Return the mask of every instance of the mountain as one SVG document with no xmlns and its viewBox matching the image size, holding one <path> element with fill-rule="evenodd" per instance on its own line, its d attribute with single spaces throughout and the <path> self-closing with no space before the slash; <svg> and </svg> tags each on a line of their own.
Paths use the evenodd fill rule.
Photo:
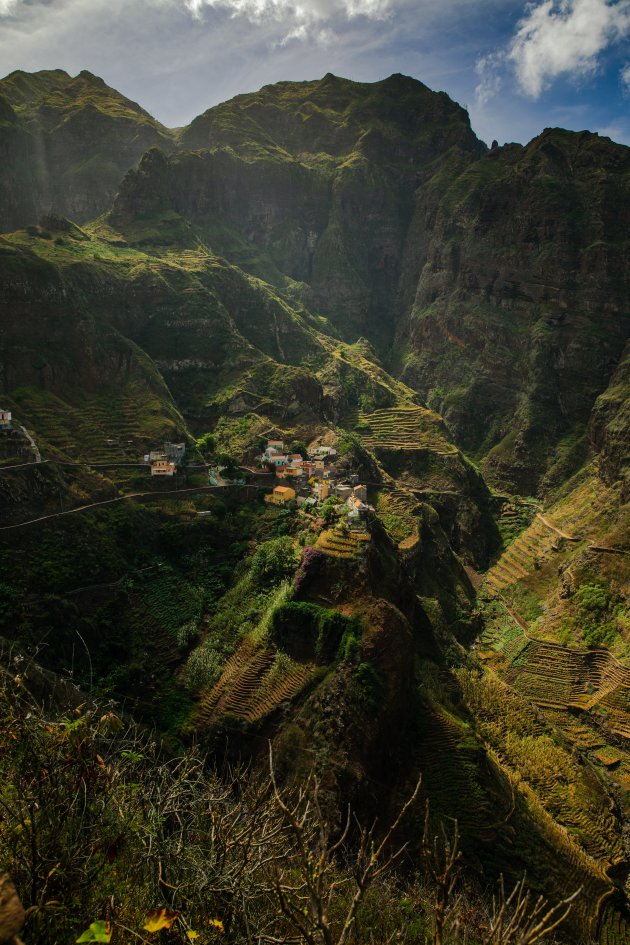
<svg viewBox="0 0 630 945">
<path fill-rule="evenodd" d="M 403 377 L 446 416 L 460 443 L 481 459 L 488 474 L 518 491 L 533 494 L 566 476 L 566 447 L 574 451 L 573 469 L 578 468 L 585 454 L 588 421 L 596 398 L 605 390 L 622 355 L 630 328 L 629 290 L 630 149 L 593 134 L 549 129 L 524 147 L 513 145 L 493 150 L 449 185 L 434 216 L 423 214 L 416 225 L 428 247 L 412 305 L 397 327 Z"/>
<path fill-rule="evenodd" d="M 17 70 L 0 81 L 0 152 L 3 158 L 0 173 L 0 231 L 35 223 L 43 213 L 52 212 L 83 222 L 103 212 L 112 201 L 121 178 L 149 147 L 158 145 L 167 151 L 174 147 L 171 133 L 139 106 L 105 84 L 103 80 L 85 70 L 73 78 L 62 70 L 49 70 L 31 74 Z"/>
<path fill-rule="evenodd" d="M 281 83 L 208 110 L 181 133 L 181 149 L 165 162 L 149 157 L 123 181 L 110 219 L 123 230 L 133 220 L 170 209 L 203 228 L 207 242 L 241 266 L 280 286 L 284 277 L 300 283 L 303 302 L 328 318 L 342 337 L 352 342 L 363 335 L 375 345 L 386 366 L 444 415 L 459 440 L 499 486 L 531 494 L 561 480 L 570 462 L 578 469 L 588 449 L 587 427 L 594 402 L 610 381 L 628 338 L 628 225 L 630 150 L 597 135 L 549 129 L 525 147 L 511 145 L 488 152 L 471 131 L 467 114 L 447 98 L 402 75 L 369 86 L 329 76 L 316 83 Z"/>
<path fill-rule="evenodd" d="M 621 945 L 630 934 L 626 838 L 630 808 L 630 655 L 628 474 L 630 151 L 598 135 L 549 128 L 528 144 L 488 148 L 474 136 L 465 109 L 401 74 L 370 85 L 328 75 L 316 82 L 278 83 L 212 108 L 173 134 L 96 77 L 55 72 L 10 75 L 0 83 L 0 139 L 5 232 L 0 237 L 0 406 L 13 412 L 15 434 L 0 437 L 0 634 L 0 666 L 24 654 L 103 704 L 113 698 L 141 723 L 158 728 L 173 754 L 194 741 L 213 759 L 264 771 L 271 742 L 279 780 L 299 785 L 314 764 L 335 824 L 349 801 L 365 821 L 391 819 L 420 774 L 432 829 L 458 822 L 467 918 L 481 939 L 488 912 L 470 903 L 502 875 L 558 902 L 580 888 L 566 931 L 571 941 Z M 335 476 L 365 482 L 372 511 L 357 524 L 338 502 L 280 508 L 265 499 L 275 481 L 256 468 L 267 438 L 281 439 L 295 454 L 323 445 L 336 450 Z M 186 443 L 186 460 L 171 481 L 151 477 L 142 457 L 168 439 Z M 22 832 L 10 828 L 3 851 L 22 877 Z M 423 848 L 419 815 L 407 837 L 415 856 Z M 110 901 L 107 873 L 89 903 Z M 431 935 L 429 914 L 420 913 L 413 934 Z M 382 914 L 392 917 L 398 887 L 390 885 Z M 216 475 L 240 463 L 244 483 Z M 116 871 L 119 840 L 106 850 Z M 69 915 L 62 938 L 76 932 Z M 43 940 L 60 940 L 52 924 Z"/>
<path fill-rule="evenodd" d="M 453 174 L 486 151 L 471 131 L 467 113 L 443 94 L 437 95 L 415 80 L 398 75 L 373 85 L 352 82 L 329 75 L 317 82 L 282 83 L 219 105 L 193 121 L 181 134 L 181 151 L 145 182 L 146 168 L 129 175 L 116 200 L 113 217 L 121 223 L 148 209 L 142 195 L 145 187 L 157 199 L 190 220 L 216 228 L 208 234 L 219 251 L 228 237 L 215 230 L 223 224 L 264 253 L 268 277 L 270 264 L 295 281 L 309 284 L 308 304 L 327 315 L 344 337 L 354 340 L 362 333 L 375 340 L 381 350 L 391 343 L 395 327 L 395 309 L 415 192 L 448 167 Z"/>
</svg>

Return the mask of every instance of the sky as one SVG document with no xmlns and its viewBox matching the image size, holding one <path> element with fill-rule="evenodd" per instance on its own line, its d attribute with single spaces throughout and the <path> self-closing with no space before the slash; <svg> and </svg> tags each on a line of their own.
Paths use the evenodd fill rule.
<svg viewBox="0 0 630 945">
<path fill-rule="evenodd" d="M 0 0 L 0 76 L 17 69 L 28 71 L 61 67 L 73 75 L 87 68 L 171 127 L 181 126 L 216 103 L 276 81 L 316 79 L 329 72 L 359 81 L 376 81 L 396 72 L 413 76 L 435 90 L 445 91 L 469 111 L 473 128 L 483 141 L 528 141 L 546 127 L 559 126 L 576 130 L 589 129 L 630 145 L 630 0 L 328 0 Z"/>
</svg>

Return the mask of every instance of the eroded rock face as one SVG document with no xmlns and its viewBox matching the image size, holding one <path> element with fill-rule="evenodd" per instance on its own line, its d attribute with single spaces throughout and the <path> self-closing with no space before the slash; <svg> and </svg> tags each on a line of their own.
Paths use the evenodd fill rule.
<svg viewBox="0 0 630 945">
<path fill-rule="evenodd" d="M 623 481 L 622 494 L 626 502 L 630 497 L 630 345 L 627 345 L 618 367 L 615 371 L 605 392 L 596 400 L 589 426 L 589 432 L 593 445 L 598 453 L 600 477 L 609 485 L 619 480 Z"/>
<path fill-rule="evenodd" d="M 124 171 L 148 148 L 140 163 L 121 183 L 109 221 L 130 243 L 194 247 L 200 241 L 241 268 L 299 296 L 302 305 L 328 317 L 335 333 L 348 340 L 367 337 L 387 370 L 398 375 L 444 417 L 455 439 L 499 486 L 527 494 L 553 488 L 583 461 L 590 444 L 585 434 L 594 402 L 606 390 L 626 344 L 630 323 L 627 232 L 630 222 L 629 149 L 596 135 L 548 129 L 528 145 L 488 149 L 473 134 L 466 112 L 444 95 L 400 74 L 371 85 L 327 76 L 316 82 L 280 83 L 209 109 L 175 139 L 138 107 L 86 72 L 73 79 L 60 71 L 27 76 L 17 72 L 0 83 L 0 150 L 7 158 L 0 186 L 7 219 L 25 219 L 56 204 L 79 219 L 103 210 Z M 220 300 L 241 333 L 261 351 L 284 362 L 299 364 L 301 341 L 278 305 L 254 299 L 253 290 L 225 270 Z M 176 339 L 185 328 L 208 344 L 207 322 L 194 310 L 181 313 L 149 352 L 177 379 L 192 356 Z M 152 287 L 143 279 L 123 321 L 134 311 L 134 339 L 143 345 L 151 332 L 141 304 L 166 304 L 158 275 Z M 322 379 L 324 408 L 334 420 L 345 396 L 335 377 Z M 593 419 L 591 443 L 600 448 L 599 420 Z M 300 392 L 286 399 L 288 413 L 299 408 Z M 205 366 L 214 360 L 195 350 L 193 360 Z M 302 356 L 316 355 L 317 345 L 308 341 Z M 47 192 L 37 169 L 47 168 Z M 311 406 L 320 395 L 308 390 Z"/>
<path fill-rule="evenodd" d="M 583 457 L 584 434 L 595 399 L 605 390 L 629 332 L 627 231 L 630 220 L 629 149 L 593 134 L 549 129 L 525 147 L 510 145 L 487 152 L 471 131 L 466 113 L 447 98 L 402 75 L 368 86 L 328 76 L 319 82 L 272 86 L 214 108 L 195 120 L 182 136 L 184 151 L 167 159 L 152 155 L 124 181 L 113 216 L 122 222 L 147 212 L 175 211 L 202 226 L 214 227 L 210 239 L 217 239 L 217 219 L 264 252 L 270 267 L 301 282 L 308 306 L 327 315 L 344 338 L 367 337 L 392 369 L 444 416 L 458 443 L 483 461 L 484 470 L 498 485 L 529 494 L 548 487 Z"/>
<path fill-rule="evenodd" d="M 415 191 L 443 170 L 445 161 L 461 167 L 483 154 L 486 147 L 473 135 L 466 112 L 442 93 L 434 93 L 415 80 L 399 75 L 372 85 L 327 76 L 319 82 L 279 84 L 215 107 L 196 119 L 180 137 L 184 153 L 174 154 L 167 164 L 153 155 L 128 176 L 115 203 L 113 219 L 121 224 L 145 212 L 169 207 L 196 223 L 215 223 L 218 218 L 236 229 L 242 237 L 264 250 L 280 271 L 309 286 L 308 304 L 329 315 L 346 338 L 368 333 L 382 349 L 393 337 L 395 309 Z"/>
<path fill-rule="evenodd" d="M 61 69 L 29 74 L 17 71 L 0 81 L 0 226 L 0 232 L 35 223 L 43 213 L 54 212 L 81 222 L 92 218 L 109 208 L 122 177 L 147 149 L 156 145 L 169 152 L 174 146 L 172 134 L 142 109 L 86 70 L 73 78 Z"/>
<path fill-rule="evenodd" d="M 402 376 L 444 415 L 458 442 L 471 451 L 486 455 L 485 470 L 521 492 L 535 492 L 545 472 L 554 464 L 557 445 L 587 423 L 595 398 L 603 391 L 624 346 L 630 326 L 628 301 L 628 245 L 624 236 L 630 222 L 629 149 L 591 134 L 548 130 L 524 148 L 511 146 L 491 152 L 452 183 L 436 208 L 419 206 L 415 230 L 424 230 L 428 248 L 413 302 L 399 324 L 398 338 L 405 355 Z"/>
</svg>

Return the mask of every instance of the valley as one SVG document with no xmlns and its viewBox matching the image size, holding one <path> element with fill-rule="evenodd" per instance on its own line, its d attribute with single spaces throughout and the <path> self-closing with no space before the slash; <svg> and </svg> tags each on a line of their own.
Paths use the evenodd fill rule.
<svg viewBox="0 0 630 945">
<path fill-rule="evenodd" d="M 629 394 L 630 150 L 596 134 L 547 129 L 529 144 L 487 148 L 475 135 L 462 107 L 404 75 L 367 85 L 328 75 L 316 82 L 280 83 L 212 108 L 184 128 L 172 132 L 88 72 L 73 79 L 58 70 L 0 80 L 1 191 L 0 244 L 0 659 L 5 676 L 40 687 L 34 667 L 54 681 L 36 699 L 65 712 L 68 688 L 82 705 L 94 701 L 151 731 L 171 757 L 198 745 L 209 762 L 264 774 L 271 745 L 277 776 L 290 790 L 315 770 L 337 825 L 349 803 L 363 822 L 391 823 L 420 776 L 432 831 L 457 822 L 467 895 L 483 900 L 503 875 L 556 903 L 580 889 L 558 940 L 609 945 L 630 943 L 630 631 Z M 416 815 L 405 837 L 412 851 L 422 848 L 422 816 Z M 4 854 L 18 864 L 22 841 L 15 832 L 2 839 Z M 56 917 L 50 913 L 31 940 L 54 942 Z M 85 903 L 63 914 L 64 935 L 87 916 Z M 51 182 L 46 187 L 32 148 L 41 139 Z M 481 913 L 467 942 L 484 941 Z"/>
</svg>

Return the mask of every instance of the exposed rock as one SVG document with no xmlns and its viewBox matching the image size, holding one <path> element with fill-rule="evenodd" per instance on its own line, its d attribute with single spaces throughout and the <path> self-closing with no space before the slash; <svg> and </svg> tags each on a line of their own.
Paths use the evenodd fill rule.
<svg viewBox="0 0 630 945">
<path fill-rule="evenodd" d="M 18 935 L 24 923 L 25 917 L 25 912 L 14 885 L 7 873 L 0 875 L 0 945 L 21 945 Z"/>
</svg>

